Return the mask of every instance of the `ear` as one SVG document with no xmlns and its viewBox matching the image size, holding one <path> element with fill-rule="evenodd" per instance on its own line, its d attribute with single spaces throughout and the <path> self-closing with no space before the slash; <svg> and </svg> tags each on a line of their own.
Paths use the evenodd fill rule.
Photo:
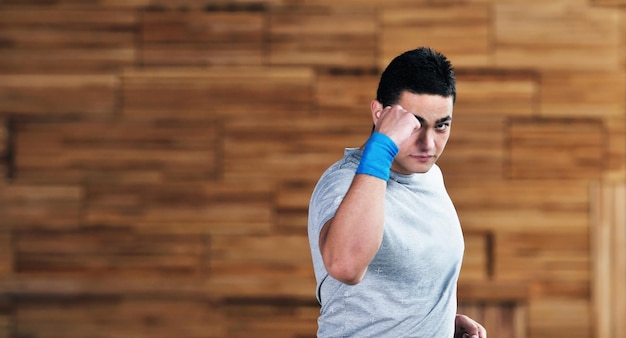
<svg viewBox="0 0 626 338">
<path fill-rule="evenodd" d="M 378 101 L 376 100 L 372 100 L 370 105 L 373 123 L 376 124 L 378 120 L 383 109 L 383 105 Z"/>
</svg>

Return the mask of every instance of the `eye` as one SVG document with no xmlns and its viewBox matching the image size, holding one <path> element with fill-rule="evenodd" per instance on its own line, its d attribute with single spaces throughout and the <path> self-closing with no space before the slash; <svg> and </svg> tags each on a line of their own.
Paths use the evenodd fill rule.
<svg viewBox="0 0 626 338">
<path fill-rule="evenodd" d="M 435 129 L 439 131 L 445 131 L 450 127 L 450 123 L 446 122 L 444 123 L 440 123 L 436 125 L 435 124 Z"/>
</svg>

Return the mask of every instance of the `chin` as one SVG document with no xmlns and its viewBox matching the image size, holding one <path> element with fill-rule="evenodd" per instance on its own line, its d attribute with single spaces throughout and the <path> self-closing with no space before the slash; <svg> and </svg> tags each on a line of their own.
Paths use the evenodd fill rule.
<svg viewBox="0 0 626 338">
<path fill-rule="evenodd" d="M 419 174 L 423 174 L 429 171 L 430 169 L 430 167 L 426 169 L 416 170 L 415 169 L 414 173 Z"/>
<path fill-rule="evenodd" d="M 413 172 L 416 173 L 425 173 L 429 171 L 432 167 L 434 164 L 435 163 L 430 163 L 432 164 L 422 165 L 418 166 L 414 168 Z"/>
<path fill-rule="evenodd" d="M 394 166 L 393 164 L 391 169 L 401 174 L 406 174 L 404 175 L 413 174 L 422 174 L 427 172 L 431 169 L 434 164 L 434 161 L 422 162 L 410 161 L 406 161 L 408 162 L 403 162 L 407 165 L 399 165 L 403 163 L 397 162 Z"/>
</svg>

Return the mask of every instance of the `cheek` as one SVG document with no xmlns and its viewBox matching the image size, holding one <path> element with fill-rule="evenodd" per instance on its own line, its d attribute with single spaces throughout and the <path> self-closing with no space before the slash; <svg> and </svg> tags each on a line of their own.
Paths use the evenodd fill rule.
<svg viewBox="0 0 626 338">
<path fill-rule="evenodd" d="M 445 134 L 440 137 L 436 139 L 436 145 L 439 152 L 442 152 L 446 145 L 449 138 L 449 134 Z"/>
</svg>

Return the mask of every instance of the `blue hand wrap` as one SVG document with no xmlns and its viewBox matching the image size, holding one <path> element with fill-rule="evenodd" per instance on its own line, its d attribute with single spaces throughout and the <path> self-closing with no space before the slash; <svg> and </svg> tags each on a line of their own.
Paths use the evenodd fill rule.
<svg viewBox="0 0 626 338">
<path fill-rule="evenodd" d="M 356 174 L 364 174 L 380 178 L 386 181 L 389 179 L 391 165 L 399 150 L 395 142 L 386 135 L 378 132 L 373 132 L 366 143 L 364 149 Z"/>
</svg>

